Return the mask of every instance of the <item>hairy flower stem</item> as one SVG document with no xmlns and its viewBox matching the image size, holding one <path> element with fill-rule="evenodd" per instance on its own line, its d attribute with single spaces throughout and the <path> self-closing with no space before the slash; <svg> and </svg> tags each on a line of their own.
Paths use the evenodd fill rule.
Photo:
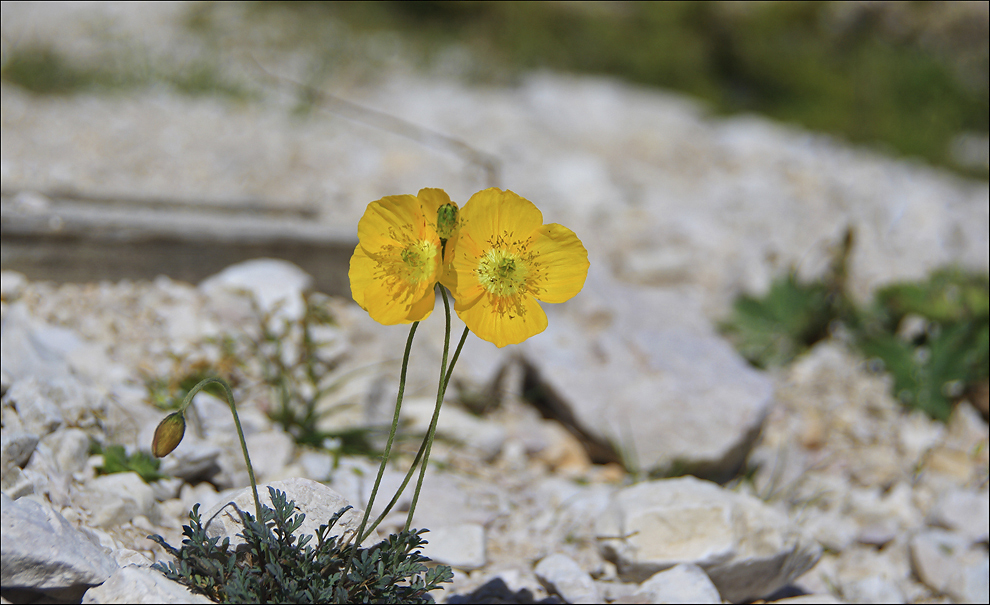
<svg viewBox="0 0 990 605">
<path fill-rule="evenodd" d="M 230 407 L 246 464 L 253 493 L 256 511 L 256 518 L 260 521 L 262 517 L 261 513 L 262 509 L 258 492 L 255 475 L 253 470 L 240 421 L 235 406 L 234 398 L 230 387 L 227 382 L 218 377 L 211 377 L 201 381 L 188 392 L 179 409 L 179 413 L 184 413 L 196 394 L 211 384 L 217 384 L 222 387 Z"/>
<path fill-rule="evenodd" d="M 419 464 L 423 456 L 427 446 L 427 440 L 424 438 L 416 455 L 401 484 L 389 503 L 371 525 L 361 536 L 359 541 L 363 541 L 374 531 L 396 504 Z M 449 383 L 453 369 L 458 359 L 469 332 L 468 328 L 465 328 L 460 338 L 458 345 L 447 369 L 447 373 L 445 379 L 445 385 Z M 430 427 L 435 427 L 436 418 Z"/>
<path fill-rule="evenodd" d="M 414 322 L 411 327 L 407 338 L 401 367 L 399 384 L 393 419 L 385 448 L 382 454 L 380 467 L 357 534 L 356 547 L 364 539 L 366 526 L 384 474 L 390 455 L 400 416 L 400 410 L 404 394 L 409 358 L 413 341 L 419 322 Z M 368 532 L 369 534 L 377 526 L 377 522 Z M 402 488 L 398 490 L 401 494 Z"/>
<path fill-rule="evenodd" d="M 449 303 L 445 287 L 439 286 L 445 309 L 445 333 L 436 404 L 429 430 L 425 439 L 426 449 L 421 463 L 419 476 L 404 528 L 407 532 L 411 525 L 422 487 L 432 446 L 435 436 L 438 419 L 445 393 L 449 376 L 447 366 L 450 338 L 450 329 L 451 319 Z"/>
</svg>

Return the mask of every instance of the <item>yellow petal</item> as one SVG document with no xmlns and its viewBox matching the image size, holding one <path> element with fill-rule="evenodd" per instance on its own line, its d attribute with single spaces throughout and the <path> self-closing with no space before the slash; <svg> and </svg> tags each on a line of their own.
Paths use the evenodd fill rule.
<svg viewBox="0 0 990 605">
<path fill-rule="evenodd" d="M 358 225 L 359 243 L 351 259 L 348 274 L 354 300 L 378 322 L 389 325 L 422 320 L 430 314 L 435 302 L 434 287 L 439 278 L 441 269 L 440 242 L 435 229 L 437 207 L 432 209 L 430 218 L 424 214 L 424 204 L 429 207 L 447 197 L 441 190 L 423 190 L 427 201 L 411 195 L 389 196 L 370 204 Z"/>
<path fill-rule="evenodd" d="M 530 249 L 534 263 L 539 266 L 538 274 L 533 283 L 534 296 L 543 302 L 560 303 L 570 299 L 582 289 L 586 279 L 589 267 L 588 252 L 572 230 L 558 224 L 549 224 L 541 226 L 539 233 Z"/>
<path fill-rule="evenodd" d="M 419 236 L 425 221 L 419 200 L 414 195 L 401 195 L 399 196 L 389 196 L 370 204 L 358 225 L 358 239 L 368 252 L 375 252 L 383 247 L 392 245 L 405 247 L 407 240 Z"/>
<path fill-rule="evenodd" d="M 384 325 L 392 325 L 422 320 L 431 313 L 436 298 L 433 289 L 436 281 L 426 281 L 416 284 L 399 281 L 399 277 L 383 278 L 377 261 L 366 254 L 360 247 L 352 257 L 350 276 L 352 291 L 362 291 L 361 295 L 353 297 L 373 319 Z"/>
<path fill-rule="evenodd" d="M 438 210 L 442 206 L 452 202 L 444 190 L 436 188 L 423 188 L 418 192 L 417 197 L 423 209 L 424 216 L 431 220 L 435 223 Z"/>
<path fill-rule="evenodd" d="M 511 191 L 489 188 L 473 195 L 460 211 L 461 223 L 461 236 L 470 235 L 478 245 L 486 248 L 497 247 L 504 247 L 516 250 L 523 246 L 543 223 L 543 215 L 534 204 Z"/>
<path fill-rule="evenodd" d="M 469 329 L 480 338 L 493 343 L 500 348 L 512 344 L 517 344 L 545 330 L 548 324 L 546 315 L 534 298 L 526 296 L 508 297 L 499 297 L 486 293 L 469 306 L 457 310 L 457 314 Z"/>
<path fill-rule="evenodd" d="M 348 274 L 352 297 L 359 306 L 366 310 L 364 299 L 364 293 L 370 284 L 373 268 L 373 262 L 367 255 L 359 243 L 349 262 L 349 272 Z"/>
<path fill-rule="evenodd" d="M 476 299 L 481 293 L 481 287 L 477 280 L 476 271 L 479 262 L 484 252 L 470 235 L 462 230 L 455 241 L 448 241 L 448 252 L 445 260 L 446 264 L 440 280 L 443 285 L 449 288 L 458 302 Z"/>
<path fill-rule="evenodd" d="M 435 290 L 432 286 L 421 298 L 410 307 L 405 319 L 402 323 L 409 323 L 426 319 L 431 313 L 434 307 L 436 298 Z"/>
</svg>

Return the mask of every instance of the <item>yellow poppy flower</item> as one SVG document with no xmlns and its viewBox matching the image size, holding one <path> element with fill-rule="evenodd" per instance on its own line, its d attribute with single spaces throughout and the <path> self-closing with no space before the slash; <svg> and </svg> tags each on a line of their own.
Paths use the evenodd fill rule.
<svg viewBox="0 0 990 605">
<path fill-rule="evenodd" d="M 547 325 L 547 317 L 537 301 L 559 303 L 568 300 L 583 288 L 589 266 L 587 251 L 572 230 L 557 224 L 543 224 L 543 215 L 533 203 L 510 191 L 491 188 L 474 194 L 459 212 L 459 232 L 450 263 L 445 269 L 441 282 L 451 289 L 456 300 L 455 311 L 473 333 L 499 347 L 518 343 L 543 331 Z"/>
<path fill-rule="evenodd" d="M 429 316 L 435 303 L 434 288 L 440 277 L 444 245 L 438 232 L 438 214 L 443 207 L 448 210 L 445 216 L 449 218 L 449 209 L 456 207 L 442 189 L 423 188 L 416 196 L 410 195 L 388 196 L 370 204 L 358 225 L 359 243 L 350 261 L 349 277 L 353 299 L 375 320 L 386 325 L 390 325 L 420 321 Z M 456 210 L 453 214 L 456 223 Z"/>
</svg>

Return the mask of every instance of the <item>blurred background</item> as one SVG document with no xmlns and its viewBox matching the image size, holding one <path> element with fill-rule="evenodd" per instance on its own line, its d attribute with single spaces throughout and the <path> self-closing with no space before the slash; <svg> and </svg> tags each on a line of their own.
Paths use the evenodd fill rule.
<svg viewBox="0 0 990 605">
<path fill-rule="evenodd" d="M 459 203 L 495 184 L 535 202 L 545 219 L 571 227 L 589 250 L 591 270 L 581 295 L 562 305 L 546 305 L 550 327 L 519 346 L 502 349 L 469 337 L 441 418 L 443 474 L 434 489 L 425 524 L 459 539 L 463 522 L 487 537 L 489 566 L 510 562 L 530 578 L 532 563 L 553 551 L 569 552 L 590 572 L 604 574 L 594 520 L 603 508 L 590 503 L 571 521 L 542 522 L 572 502 L 600 502 L 623 484 L 694 474 L 774 505 L 769 530 L 786 514 L 828 551 L 800 583 L 807 591 L 853 602 L 986 602 L 990 333 L 989 2 L 740 2 L 4 3 L 0 7 L 0 164 L 4 436 L 12 401 L 27 407 L 32 389 L 62 379 L 67 406 L 89 392 L 76 375 L 104 388 L 111 412 L 92 406 L 93 428 L 66 459 L 83 460 L 93 438 L 107 474 L 129 468 L 156 482 L 158 464 L 144 452 L 160 416 L 202 377 L 220 371 L 245 397 L 268 479 L 303 475 L 356 498 L 377 454 L 376 427 L 390 418 L 405 330 L 377 325 L 351 301 L 347 273 L 359 219 L 374 199 L 439 186 Z M 172 528 L 205 493 L 246 484 L 235 443 L 218 430 L 184 455 L 198 468 L 161 498 Z M 443 342 L 442 321 L 434 317 L 419 328 L 404 410 L 412 434 L 429 422 Z M 75 507 L 65 477 L 31 462 L 18 489 Z M 32 428 L 53 444 L 70 443 L 61 428 Z M 929 553 L 947 575 L 930 577 L 917 553 Z M 228 410 L 216 401 L 203 417 L 214 423 Z M 178 476 L 182 465 L 173 459 L 161 472 Z M 122 543 L 146 544 L 147 528 Z M 230 291 L 255 293 L 253 304 Z"/>
<path fill-rule="evenodd" d="M 96 91 L 119 94 L 153 86 L 167 86 L 184 94 L 247 99 L 268 92 L 248 63 L 235 70 L 231 64 L 254 56 L 292 55 L 293 75 L 309 86 L 380 77 L 383 70 L 400 66 L 475 84 L 511 85 L 530 69 L 613 76 L 624 81 L 683 92 L 704 101 L 712 111 L 722 114 L 750 111 L 878 148 L 902 157 L 915 157 L 978 178 L 987 179 L 988 117 L 988 19 L 986 2 L 854 2 L 850 3 L 676 2 L 461 2 L 289 3 L 267 2 L 236 7 L 202 2 L 173 8 L 182 42 L 169 44 L 165 32 L 123 31 L 104 15 L 102 32 L 86 13 L 114 13 L 114 8 L 72 8 L 90 38 L 47 36 L 26 26 L 18 14 L 57 9 L 11 8 L 4 28 L 2 74 L 4 81 L 41 95 L 70 95 Z"/>
<path fill-rule="evenodd" d="M 355 227 L 368 201 L 438 185 L 463 204 L 474 191 L 497 184 L 536 201 L 549 221 L 560 221 L 581 234 L 607 290 L 613 280 L 682 296 L 759 367 L 780 366 L 842 325 L 854 330 L 880 323 L 888 336 L 905 317 L 956 318 L 967 337 L 947 350 L 973 352 L 963 384 L 985 384 L 985 274 L 988 261 L 988 136 L 990 52 L 987 2 L 723 3 L 545 2 L 195 3 L 3 4 L 0 176 L 3 204 L 3 268 L 59 283 L 152 278 L 160 274 L 195 283 L 239 261 L 262 257 L 289 259 L 313 277 L 318 291 L 348 297 L 347 264 L 355 242 Z M 886 292 L 883 314 L 859 312 L 881 288 L 922 279 L 950 266 L 914 296 L 934 300 L 975 288 L 975 301 L 949 311 L 904 303 L 905 294 Z M 944 384 L 960 378 L 951 373 L 921 384 L 910 346 L 872 343 L 865 348 L 901 371 L 909 391 L 930 390 L 946 415 Z"/>
</svg>

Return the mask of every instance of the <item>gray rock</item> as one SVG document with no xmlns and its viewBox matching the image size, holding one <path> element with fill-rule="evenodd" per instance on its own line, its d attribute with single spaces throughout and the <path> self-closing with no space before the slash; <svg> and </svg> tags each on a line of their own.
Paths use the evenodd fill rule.
<svg viewBox="0 0 990 605">
<path fill-rule="evenodd" d="M 785 598 L 769 602 L 775 605 L 842 605 L 845 601 L 840 600 L 829 594 L 811 594 Z"/>
<path fill-rule="evenodd" d="M 679 564 L 670 569 L 655 574 L 641 584 L 635 595 L 647 598 L 649 603 L 679 603 L 720 604 L 722 600 L 717 589 L 708 576 L 699 566 L 691 564 Z"/>
<path fill-rule="evenodd" d="M 558 595 L 568 603 L 602 603 L 602 596 L 592 577 L 577 564 L 571 557 L 557 553 L 544 558 L 536 566 L 534 570 L 536 576 L 548 591 Z"/>
<path fill-rule="evenodd" d="M 18 499 L 24 496 L 35 493 L 37 486 L 34 484 L 43 482 L 43 478 L 30 471 L 23 470 L 15 466 L 4 472 L 0 481 L 0 486 L 5 494 L 14 499 Z"/>
<path fill-rule="evenodd" d="M 205 295 L 212 296 L 220 292 L 238 292 L 245 291 L 253 295 L 262 312 L 271 313 L 290 320 L 296 320 L 302 317 L 305 311 L 305 304 L 302 294 L 312 287 L 312 277 L 295 265 L 287 261 L 276 259 L 263 258 L 243 262 L 233 265 L 199 283 L 199 288 Z"/>
<path fill-rule="evenodd" d="M 959 588 L 967 584 L 966 573 L 970 566 L 983 564 L 987 555 L 971 548 L 971 541 L 964 535 L 939 529 L 931 529 L 920 533 L 912 537 L 909 543 L 911 562 L 914 572 L 927 586 L 941 593 L 958 594 Z"/>
<path fill-rule="evenodd" d="M 62 425 L 63 419 L 59 406 L 61 393 L 53 392 L 51 385 L 31 377 L 24 380 L 19 380 L 11 386 L 4 398 L 4 407 L 11 406 L 15 408 L 23 431 L 41 436 L 46 435 L 54 431 Z"/>
<path fill-rule="evenodd" d="M 81 602 L 85 604 L 124 604 L 131 603 L 148 604 L 161 603 L 212 604 L 213 601 L 204 596 L 191 592 L 187 587 L 168 579 L 159 572 L 146 567 L 127 566 L 116 570 L 102 585 L 87 590 Z"/>
<path fill-rule="evenodd" d="M 283 477 L 285 469 L 291 460 L 295 451 L 295 442 L 292 437 L 278 428 L 247 436 L 246 441 L 249 452 L 258 452 L 262 454 L 252 458 L 252 464 L 258 481 L 266 481 Z"/>
<path fill-rule="evenodd" d="M 437 423 L 437 433 L 479 450 L 490 460 L 500 453 L 506 438 L 506 431 L 502 426 L 479 418 L 445 402 Z M 401 410 L 401 419 L 407 422 L 406 431 L 425 435 L 429 427 L 435 407 L 435 398 L 420 397 L 404 399 Z"/>
<path fill-rule="evenodd" d="M 906 602 L 904 595 L 895 583 L 879 575 L 875 575 L 843 585 L 842 590 L 843 597 L 849 602 L 856 603 L 889 603 L 893 604 Z"/>
<path fill-rule="evenodd" d="M 161 472 L 167 475 L 190 481 L 210 480 L 221 472 L 220 460 L 222 449 L 208 440 L 198 439 L 191 431 L 187 431 L 180 446 L 162 460 Z"/>
<path fill-rule="evenodd" d="M 33 376 L 47 380 L 65 380 L 70 374 L 70 365 L 67 360 L 72 353 L 83 346 L 83 342 L 74 331 L 35 320 L 21 301 L 10 305 L 3 319 L 2 335 L 0 335 L 0 364 L 4 373 L 12 382 L 12 386 L 22 379 Z"/>
<path fill-rule="evenodd" d="M 2 584 L 5 589 L 16 588 L 43 592 L 55 598 L 68 600 L 79 599 L 87 587 L 103 583 L 117 568 L 116 563 L 104 550 L 72 525 L 60 514 L 49 507 L 27 498 L 12 500 L 5 494 L 0 494 L 2 501 Z"/>
<path fill-rule="evenodd" d="M 85 488 L 79 495 L 74 505 L 90 513 L 89 522 L 92 526 L 106 528 L 114 527 L 127 522 L 139 515 L 150 517 L 155 516 L 155 498 L 154 489 L 149 485 L 135 472 L 124 472 L 100 476 L 87 483 Z"/>
<path fill-rule="evenodd" d="M 28 282 L 27 278 L 22 274 L 18 272 L 5 270 L 0 272 L 0 299 L 6 302 L 10 302 L 20 297 Z"/>
<path fill-rule="evenodd" d="M 786 585 L 813 566 L 821 554 L 820 546 L 806 539 L 789 523 L 782 523 L 781 514 L 751 496 L 722 489 L 716 484 L 690 477 L 643 483 L 618 491 L 595 525 L 603 557 L 615 563 L 623 580 L 642 581 L 656 573 L 682 563 L 692 563 L 704 569 L 722 596 L 730 602 L 763 597 Z"/>
<path fill-rule="evenodd" d="M 293 478 L 258 486 L 259 497 L 263 506 L 272 506 L 269 486 L 286 493 L 288 499 L 294 501 L 297 511 L 306 514 L 305 520 L 298 530 L 297 535 L 315 534 L 320 525 L 327 524 L 333 515 L 350 503 L 345 498 L 325 485 L 308 479 Z M 236 534 L 242 531 L 241 519 L 235 508 L 255 516 L 255 509 L 252 491 L 249 487 L 236 492 L 230 497 L 221 500 L 201 515 L 207 534 L 211 537 L 228 537 L 233 548 L 245 541 Z M 342 536 L 350 540 L 360 525 L 363 510 L 352 508 L 343 514 L 331 530 L 330 535 Z M 378 540 L 377 534 L 372 534 L 362 545 L 375 544 Z"/>
<path fill-rule="evenodd" d="M 6 469 L 14 466 L 22 468 L 27 464 L 39 441 L 38 436 L 28 433 L 16 433 L 12 432 L 3 435 L 0 441 L 0 464 L 6 473 Z"/>
<path fill-rule="evenodd" d="M 963 568 L 959 584 L 953 587 L 950 592 L 959 602 L 968 603 L 985 603 L 990 602 L 990 559 L 985 554 L 981 561 L 970 564 Z"/>
<path fill-rule="evenodd" d="M 485 541 L 485 528 L 479 524 L 469 523 L 428 528 L 429 532 L 424 536 L 428 543 L 422 549 L 423 554 L 436 562 L 445 564 L 464 570 L 473 570 L 484 566 L 486 562 Z"/>
<path fill-rule="evenodd" d="M 927 520 L 930 525 L 953 530 L 966 536 L 974 542 L 987 541 L 990 533 L 990 494 L 985 488 L 981 494 L 962 489 L 954 489 L 942 495 L 929 513 Z"/>
<path fill-rule="evenodd" d="M 534 604 L 549 605 L 563 603 L 555 594 L 537 601 L 531 589 L 525 588 L 512 590 L 502 577 L 495 577 L 468 594 L 453 594 L 446 598 L 446 602 L 452 605 L 457 604 Z"/>
<path fill-rule="evenodd" d="M 572 412 L 577 428 L 602 442 L 610 441 L 634 457 L 632 462 L 643 471 L 664 471 L 676 466 L 715 480 L 726 480 L 741 466 L 757 435 L 772 401 L 773 386 L 769 378 L 748 366 L 726 341 L 716 336 L 698 309 L 698 301 L 669 291 L 624 285 L 608 276 L 605 269 L 593 265 L 583 292 L 565 305 L 545 305 L 550 320 L 547 331 L 523 343 L 524 354 L 538 373 L 538 379 Z"/>
<path fill-rule="evenodd" d="M 84 431 L 77 428 L 62 428 L 42 438 L 42 445 L 49 448 L 53 464 L 61 474 L 69 475 L 81 471 L 86 467 L 90 445 L 90 436 Z"/>
</svg>

